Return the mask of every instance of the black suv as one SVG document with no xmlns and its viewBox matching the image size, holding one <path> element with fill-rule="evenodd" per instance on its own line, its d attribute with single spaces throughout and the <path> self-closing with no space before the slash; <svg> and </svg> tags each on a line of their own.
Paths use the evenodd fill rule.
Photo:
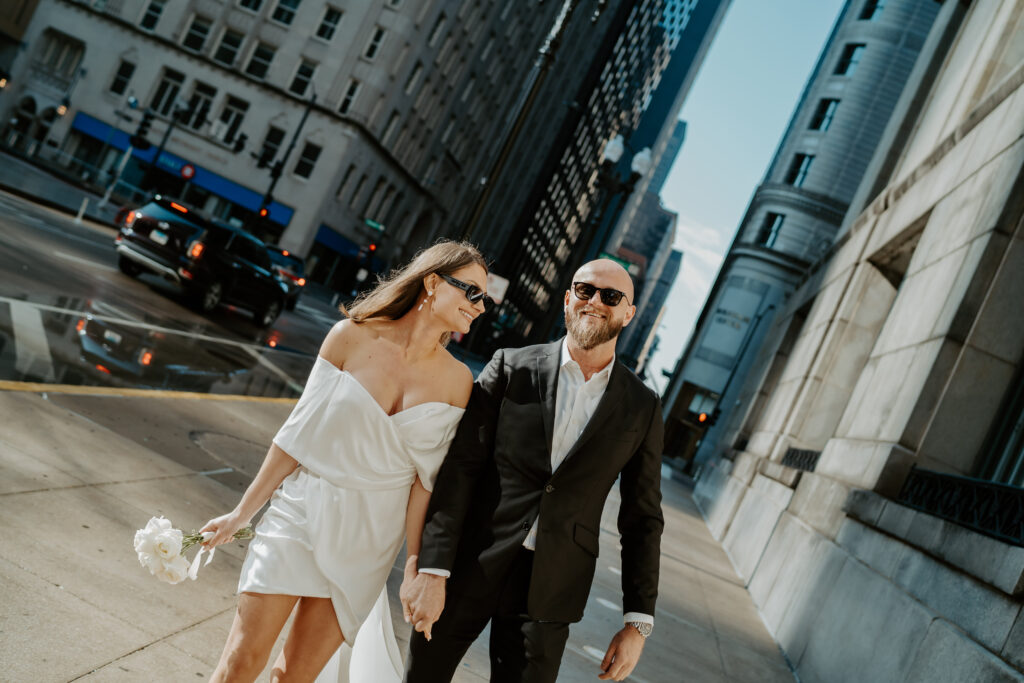
<svg viewBox="0 0 1024 683">
<path fill-rule="evenodd" d="M 279 279 L 285 284 L 288 290 L 285 307 L 289 310 L 294 310 L 299 296 L 306 283 L 304 276 L 304 270 L 305 264 L 303 259 L 294 253 L 273 244 L 267 244 L 268 253 L 275 269 L 279 275 Z"/>
<path fill-rule="evenodd" d="M 268 327 L 275 321 L 285 304 L 288 289 L 278 278 L 264 243 L 240 229 L 205 218 L 194 210 L 177 202 L 158 197 L 127 215 L 116 239 L 119 269 L 133 278 L 143 272 L 152 272 L 179 285 L 202 312 L 211 312 L 222 302 L 238 305 L 250 310 L 259 326 Z"/>
</svg>

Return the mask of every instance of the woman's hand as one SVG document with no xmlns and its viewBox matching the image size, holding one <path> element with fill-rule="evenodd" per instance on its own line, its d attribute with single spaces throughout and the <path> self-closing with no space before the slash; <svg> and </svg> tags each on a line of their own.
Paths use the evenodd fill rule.
<svg viewBox="0 0 1024 683">
<path fill-rule="evenodd" d="M 232 541 L 235 533 L 248 524 L 249 520 L 241 518 L 236 509 L 231 512 L 211 520 L 200 530 L 200 534 L 209 532 L 214 534 L 204 541 L 202 545 L 207 549 L 211 549 L 215 547 Z"/>
</svg>

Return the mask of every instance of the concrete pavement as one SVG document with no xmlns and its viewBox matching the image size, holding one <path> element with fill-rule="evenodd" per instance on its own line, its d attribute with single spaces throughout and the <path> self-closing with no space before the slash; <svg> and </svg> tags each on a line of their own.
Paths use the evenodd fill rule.
<svg viewBox="0 0 1024 683">
<path fill-rule="evenodd" d="M 156 514 L 188 530 L 233 507 L 261 460 L 267 444 L 291 408 L 288 401 L 133 392 L 133 396 L 91 395 L 87 387 L 39 389 L 5 382 L 0 397 L 0 583 L 0 681 L 181 681 L 206 679 L 214 667 L 233 616 L 237 578 L 245 545 L 227 546 L 196 580 L 172 586 L 159 582 L 139 566 L 131 546 L 134 531 Z M 720 546 L 712 539 L 685 486 L 666 480 L 661 593 L 655 631 L 631 680 L 649 682 L 790 681 L 795 680 Z M 584 621 L 573 626 L 559 681 L 596 681 L 600 656 L 621 620 L 615 517 L 618 501 L 613 494 L 604 511 L 601 562 Z M 466 658 L 456 680 L 466 682 L 487 680 L 486 638 L 479 639 Z M 396 566 L 389 583 L 399 640 L 405 648 L 408 629 L 399 617 L 397 595 L 400 572 Z"/>
</svg>

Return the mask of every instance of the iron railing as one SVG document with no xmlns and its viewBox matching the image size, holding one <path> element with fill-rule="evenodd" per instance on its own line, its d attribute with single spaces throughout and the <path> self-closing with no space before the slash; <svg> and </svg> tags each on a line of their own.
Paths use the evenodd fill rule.
<svg viewBox="0 0 1024 683">
<path fill-rule="evenodd" d="M 898 496 L 898 502 L 912 508 L 955 523 L 985 535 L 1019 546 L 1024 546 L 1024 489 L 994 482 L 941 473 L 914 467 L 906 479 Z"/>
<path fill-rule="evenodd" d="M 810 472 L 814 471 L 822 452 L 811 450 L 794 448 L 790 447 L 786 452 L 781 462 L 782 465 L 801 470 Z"/>
</svg>

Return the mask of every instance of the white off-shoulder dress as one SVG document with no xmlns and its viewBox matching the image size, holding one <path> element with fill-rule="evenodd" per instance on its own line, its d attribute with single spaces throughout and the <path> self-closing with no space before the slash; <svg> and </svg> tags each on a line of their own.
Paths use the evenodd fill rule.
<svg viewBox="0 0 1024 683">
<path fill-rule="evenodd" d="M 302 465 L 286 478 L 275 492 L 250 542 L 239 582 L 238 591 L 331 598 L 345 642 L 353 647 L 351 679 L 345 662 L 336 655 L 319 680 L 401 680 L 402 667 L 391 624 L 385 584 L 404 540 L 406 511 L 411 487 L 417 475 L 429 491 L 464 410 L 443 402 L 429 402 L 389 415 L 351 374 L 318 356 L 298 403 L 272 441 Z M 367 633 L 357 639 L 365 622 Z"/>
</svg>

